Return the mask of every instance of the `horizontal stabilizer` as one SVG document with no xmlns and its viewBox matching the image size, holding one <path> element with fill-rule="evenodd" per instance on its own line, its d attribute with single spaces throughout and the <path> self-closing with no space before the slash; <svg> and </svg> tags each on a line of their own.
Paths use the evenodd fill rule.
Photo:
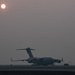
<svg viewBox="0 0 75 75">
<path fill-rule="evenodd" d="M 34 50 L 36 49 L 32 49 L 28 47 L 29 48 L 19 49 L 15 49 L 18 50 Z"/>
<path fill-rule="evenodd" d="M 20 49 L 16 49 L 19 50 L 26 50 L 30 58 L 33 58 L 33 54 L 32 54 L 31 50 L 35 50 L 36 49 L 31 49 L 29 46 L 28 48 Z"/>
</svg>

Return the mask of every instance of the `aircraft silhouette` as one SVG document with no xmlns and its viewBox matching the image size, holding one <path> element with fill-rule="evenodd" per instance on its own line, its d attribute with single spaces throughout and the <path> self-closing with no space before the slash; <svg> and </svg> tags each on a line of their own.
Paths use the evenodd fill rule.
<svg viewBox="0 0 75 75">
<path fill-rule="evenodd" d="M 27 59 L 18 60 L 14 60 L 11 58 L 12 63 L 13 62 L 18 61 L 27 61 L 28 63 L 32 63 L 32 65 L 46 65 L 44 66 L 49 65 L 54 65 L 54 63 L 61 63 L 63 61 L 63 57 L 60 61 L 60 59 L 56 59 L 49 57 L 45 57 L 37 58 L 39 57 L 34 57 L 31 51 L 31 50 L 35 50 L 36 49 L 31 49 L 29 46 L 28 48 L 20 49 L 16 49 L 19 50 L 26 50 L 29 56 L 29 58 Z"/>
</svg>

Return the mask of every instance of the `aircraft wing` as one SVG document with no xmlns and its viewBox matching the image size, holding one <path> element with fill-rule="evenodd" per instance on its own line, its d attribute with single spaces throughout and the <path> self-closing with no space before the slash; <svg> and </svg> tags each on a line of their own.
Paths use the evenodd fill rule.
<svg viewBox="0 0 75 75">
<path fill-rule="evenodd" d="M 11 58 L 10 58 L 12 62 L 22 61 L 26 61 L 27 59 L 18 60 L 14 60 Z"/>
</svg>

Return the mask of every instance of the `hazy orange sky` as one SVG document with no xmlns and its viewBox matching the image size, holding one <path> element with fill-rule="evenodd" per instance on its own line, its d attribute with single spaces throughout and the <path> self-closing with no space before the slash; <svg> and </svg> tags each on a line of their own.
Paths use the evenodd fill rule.
<svg viewBox="0 0 75 75">
<path fill-rule="evenodd" d="M 34 56 L 41 57 L 49 56 L 50 57 L 57 58 L 61 59 L 63 56 L 64 61 L 67 62 L 72 63 L 70 64 L 75 64 L 75 30 L 75 0 L 4 0 L 0 0 L 0 4 L 3 3 L 5 3 L 7 7 L 4 11 L 0 9 L 0 64 L 11 64 L 10 58 L 17 59 L 24 59 L 29 57 L 25 51 L 16 51 L 17 48 L 24 48 L 29 47 L 37 49 L 35 50 L 37 51 L 33 51 Z M 15 63 L 11 63 L 14 64 L 24 64 L 27 62 L 17 62 Z"/>
</svg>

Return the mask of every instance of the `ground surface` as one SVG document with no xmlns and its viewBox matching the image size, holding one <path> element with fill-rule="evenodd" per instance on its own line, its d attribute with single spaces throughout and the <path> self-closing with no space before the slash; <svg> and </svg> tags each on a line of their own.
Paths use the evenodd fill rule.
<svg viewBox="0 0 75 75">
<path fill-rule="evenodd" d="M 75 73 L 75 66 L 74 65 L 72 66 L 62 66 L 64 65 L 56 66 L 35 66 L 21 65 L 0 65 L 0 71 L 74 71 Z"/>
</svg>

